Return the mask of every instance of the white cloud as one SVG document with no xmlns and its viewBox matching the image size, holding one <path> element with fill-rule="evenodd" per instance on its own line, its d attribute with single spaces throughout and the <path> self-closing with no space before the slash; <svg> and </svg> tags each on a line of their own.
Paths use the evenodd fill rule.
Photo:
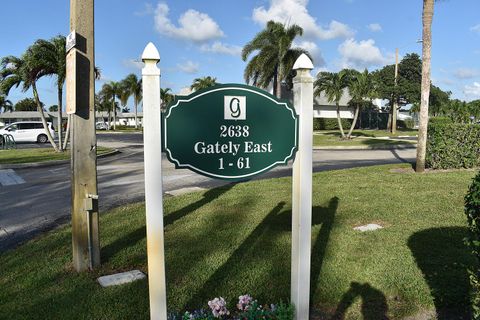
<svg viewBox="0 0 480 320">
<path fill-rule="evenodd" d="M 375 32 L 381 32 L 382 30 L 382 26 L 380 24 L 376 23 L 371 23 L 373 24 L 369 24 L 367 27 L 370 31 Z"/>
<path fill-rule="evenodd" d="M 308 51 L 310 54 L 313 60 L 313 64 L 317 67 L 321 67 L 325 65 L 325 62 L 322 55 L 320 50 L 317 45 L 313 42 L 309 41 L 303 41 L 299 42 L 294 42 L 292 47 L 296 47 L 301 48 Z"/>
<path fill-rule="evenodd" d="M 345 24 L 334 20 L 325 28 L 317 24 L 316 18 L 310 15 L 307 8 L 308 0 L 270 0 L 270 7 L 267 9 L 262 6 L 254 9 L 252 16 L 253 20 L 261 25 L 265 25 L 268 21 L 273 20 L 287 25 L 296 24 L 303 28 L 305 37 L 316 38 L 325 40 L 342 37 L 352 37 L 355 32 Z"/>
<path fill-rule="evenodd" d="M 456 78 L 463 79 L 470 79 L 475 77 L 479 75 L 480 74 L 478 70 L 466 68 L 457 68 L 453 73 L 453 74 Z"/>
<path fill-rule="evenodd" d="M 170 20 L 168 16 L 169 12 L 169 6 L 165 3 L 158 3 L 154 13 L 155 28 L 159 33 L 170 37 L 197 42 L 205 42 L 210 40 L 219 38 L 224 36 L 223 32 L 215 21 L 206 14 L 190 9 L 183 13 L 178 20 L 178 26 L 175 26 Z"/>
<path fill-rule="evenodd" d="M 219 41 L 216 41 L 212 44 L 203 44 L 200 48 L 201 51 L 205 52 L 209 52 L 221 54 L 231 55 L 236 56 L 240 56 L 242 49 L 242 47 L 233 45 L 225 44 Z"/>
<path fill-rule="evenodd" d="M 140 70 L 144 67 L 144 63 L 141 61 L 137 59 L 124 59 L 122 62 L 123 65 L 128 68 L 133 69 Z"/>
<path fill-rule="evenodd" d="M 199 69 L 199 64 L 189 60 L 182 64 L 177 64 L 178 69 L 183 72 L 185 73 L 192 74 L 197 73 Z"/>
<path fill-rule="evenodd" d="M 478 82 L 474 82 L 473 85 L 466 85 L 464 88 L 464 94 L 470 99 L 476 99 L 480 98 L 480 83 Z"/>
<path fill-rule="evenodd" d="M 354 39 L 351 38 L 344 41 L 338 48 L 338 50 L 342 57 L 341 64 L 341 68 L 349 68 L 362 69 L 374 66 L 381 66 L 390 62 L 394 58 L 391 56 L 385 57 L 381 52 L 379 48 L 375 46 L 375 42 L 373 39 L 363 40 L 358 42 Z"/>
<path fill-rule="evenodd" d="M 480 34 L 480 24 L 478 24 L 470 28 L 470 31 Z"/>
</svg>

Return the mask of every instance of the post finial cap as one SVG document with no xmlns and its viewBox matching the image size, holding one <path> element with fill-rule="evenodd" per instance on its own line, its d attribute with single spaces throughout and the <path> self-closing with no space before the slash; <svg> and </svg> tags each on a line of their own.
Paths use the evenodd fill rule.
<svg viewBox="0 0 480 320">
<path fill-rule="evenodd" d="M 142 54 L 142 59 L 143 61 L 148 60 L 154 60 L 159 61 L 160 59 L 160 55 L 157 49 L 153 43 L 151 42 L 149 42 L 145 48 Z"/>
<path fill-rule="evenodd" d="M 313 64 L 309 57 L 304 53 L 302 53 L 297 59 L 294 64 L 293 66 L 293 70 L 304 69 L 308 69 L 310 70 L 314 68 Z"/>
</svg>

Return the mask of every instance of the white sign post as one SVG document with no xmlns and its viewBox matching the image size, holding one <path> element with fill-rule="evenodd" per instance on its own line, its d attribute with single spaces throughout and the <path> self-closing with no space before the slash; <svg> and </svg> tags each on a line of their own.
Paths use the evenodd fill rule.
<svg viewBox="0 0 480 320">
<path fill-rule="evenodd" d="M 167 320 L 164 238 L 162 173 L 160 99 L 160 69 L 156 66 L 160 59 L 158 51 L 153 44 L 149 43 L 146 47 L 142 56 L 145 66 L 142 70 L 143 92 L 144 131 L 145 185 L 146 218 L 150 314 L 152 320 Z M 296 309 L 295 320 L 309 319 L 311 236 L 312 206 L 312 184 L 313 80 L 310 71 L 313 67 L 311 60 L 303 53 L 295 63 L 293 69 L 297 71 L 297 75 L 294 79 L 294 105 L 299 118 L 298 150 L 293 166 L 292 211 L 292 244 L 291 301 Z M 229 105 L 236 98 L 227 96 Z M 242 101 L 237 98 L 239 107 L 242 108 Z"/>
<path fill-rule="evenodd" d="M 310 275 L 311 251 L 312 194 L 312 178 L 313 120 L 313 78 L 309 72 L 314 67 L 308 56 L 302 54 L 296 61 L 293 68 L 298 73 L 293 80 L 294 86 L 294 106 L 299 118 L 299 134 L 298 149 L 293 166 L 292 191 L 292 251 L 291 274 L 291 301 L 296 308 L 295 319 L 300 320 L 309 319 Z"/>
<path fill-rule="evenodd" d="M 161 138 L 160 97 L 160 69 L 156 66 L 160 59 L 159 52 L 153 44 L 149 43 L 141 56 L 146 66 L 142 69 L 144 126 L 144 155 L 145 177 L 145 195 L 147 242 L 148 275 L 149 283 L 150 317 L 154 320 L 167 320 L 167 315 L 164 240 L 163 202 Z"/>
</svg>

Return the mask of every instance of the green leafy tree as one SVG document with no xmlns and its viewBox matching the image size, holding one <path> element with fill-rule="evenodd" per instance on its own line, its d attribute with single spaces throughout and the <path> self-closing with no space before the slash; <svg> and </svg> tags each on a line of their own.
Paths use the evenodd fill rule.
<svg viewBox="0 0 480 320">
<path fill-rule="evenodd" d="M 50 112 L 57 112 L 58 110 L 58 105 L 51 105 L 48 110 Z"/>
<path fill-rule="evenodd" d="M 340 111 L 340 107 L 339 103 L 342 96 L 344 92 L 344 89 L 348 87 L 350 83 L 350 72 L 345 69 L 337 73 L 327 72 L 320 72 L 317 76 L 317 78 L 314 83 L 314 96 L 319 97 L 323 91 L 329 102 L 335 102 L 336 108 L 337 119 L 342 139 L 346 138 L 341 121 Z"/>
<path fill-rule="evenodd" d="M 480 100 L 474 100 L 468 103 L 468 107 L 470 111 L 470 114 L 474 117 L 476 122 L 480 121 Z"/>
<path fill-rule="evenodd" d="M 101 91 L 101 95 L 103 95 L 107 100 L 107 98 L 111 99 L 111 111 L 109 111 L 109 122 L 110 120 L 110 112 L 113 112 L 113 129 L 116 130 L 116 114 L 118 106 L 117 107 L 116 100 L 117 98 L 121 99 L 122 91 L 121 85 L 119 82 L 111 81 L 109 83 L 105 83 L 102 87 Z"/>
<path fill-rule="evenodd" d="M 138 110 L 138 105 L 142 100 L 142 79 L 138 79 L 138 77 L 134 74 L 130 74 L 122 81 L 122 85 L 125 89 L 124 95 L 125 94 L 129 97 L 133 97 L 134 102 L 135 124 L 135 128 L 138 128 L 138 120 L 137 116 Z"/>
<path fill-rule="evenodd" d="M 169 88 L 162 88 L 160 89 L 161 103 L 161 108 L 163 111 L 174 101 L 175 97 L 171 92 L 171 89 Z"/>
<path fill-rule="evenodd" d="M 34 99 L 32 98 L 25 98 L 23 99 L 18 101 L 14 106 L 14 110 L 17 111 L 37 111 L 37 105 Z M 42 108 L 44 104 L 42 103 Z"/>
<path fill-rule="evenodd" d="M 45 130 L 45 133 L 54 150 L 58 152 L 59 149 L 54 141 L 48 126 L 43 109 L 43 105 L 40 100 L 37 88 L 37 81 L 44 75 L 43 73 L 42 62 L 36 59 L 34 48 L 29 47 L 25 53 L 19 58 L 12 56 L 4 57 L 1 62 L 0 77 L 0 91 L 8 95 L 8 94 L 12 87 L 18 87 L 22 83 L 22 91 L 25 92 L 32 88 L 34 99 Z"/>
<path fill-rule="evenodd" d="M 362 73 L 352 70 L 350 73 L 348 87 L 351 98 L 350 103 L 352 105 L 355 107 L 354 117 L 349 131 L 346 138 L 350 139 L 352 133 L 357 121 L 359 113 L 362 107 L 368 106 L 372 104 L 371 100 L 372 101 L 376 94 L 375 86 L 372 75 L 371 75 L 366 68 Z"/>
<path fill-rule="evenodd" d="M 294 24 L 288 27 L 281 23 L 269 21 L 264 30 L 260 32 L 249 42 L 244 46 L 241 55 L 244 62 L 252 53 L 257 52 L 248 62 L 244 72 L 245 81 L 259 87 L 266 88 L 273 82 L 273 94 L 280 98 L 281 96 L 281 85 L 291 73 L 293 65 L 298 57 L 303 53 L 309 54 L 306 50 L 298 48 L 292 48 L 292 44 L 295 38 L 303 34 L 303 29 L 299 26 Z"/>
<path fill-rule="evenodd" d="M 214 86 L 218 84 L 215 77 L 207 76 L 208 77 L 197 78 L 195 79 L 190 87 L 193 91 L 197 91 L 203 89 Z"/>
<path fill-rule="evenodd" d="M 0 112 L 5 112 L 9 111 L 9 112 L 13 111 L 13 105 L 11 101 L 7 99 L 5 95 L 0 95 Z"/>
</svg>

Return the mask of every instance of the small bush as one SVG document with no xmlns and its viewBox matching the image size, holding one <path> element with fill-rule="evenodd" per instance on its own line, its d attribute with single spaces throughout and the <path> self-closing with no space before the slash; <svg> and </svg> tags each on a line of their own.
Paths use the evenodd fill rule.
<svg viewBox="0 0 480 320">
<path fill-rule="evenodd" d="M 468 168 L 480 167 L 480 125 L 470 124 L 458 124 L 442 122 L 434 122 L 429 124 L 428 131 L 426 158 L 426 166 L 433 169 Z"/>
<path fill-rule="evenodd" d="M 415 123 L 413 119 L 407 119 L 403 120 L 399 120 L 397 123 L 397 124 L 399 128 L 408 129 L 414 129 L 414 127 Z"/>
<path fill-rule="evenodd" d="M 465 198 L 465 213 L 467 216 L 469 228 L 469 237 L 466 239 L 469 246 L 476 258 L 476 262 L 480 264 L 480 171 L 473 180 L 473 181 Z M 480 319 L 480 271 L 478 266 L 472 270 L 469 270 L 470 274 L 470 280 L 472 287 L 472 305 L 474 313 L 474 319 Z"/>
<path fill-rule="evenodd" d="M 314 118 L 313 121 L 313 129 L 316 130 L 337 130 L 339 129 L 338 125 L 338 121 L 337 118 Z M 352 119 L 341 119 L 341 122 L 344 129 L 349 129 L 352 123 Z"/>
</svg>

